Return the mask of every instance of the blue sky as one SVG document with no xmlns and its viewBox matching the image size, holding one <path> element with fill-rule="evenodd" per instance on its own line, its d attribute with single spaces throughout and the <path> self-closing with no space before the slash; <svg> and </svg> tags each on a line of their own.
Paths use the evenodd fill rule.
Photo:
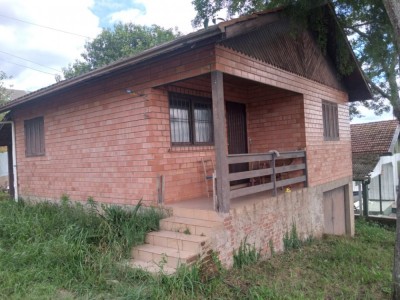
<svg viewBox="0 0 400 300">
<path fill-rule="evenodd" d="M 191 25 L 191 21 L 196 15 L 190 0 L 121 0 L 117 1 L 107 0 L 70 0 L 66 1 L 54 0 L 37 0 L 33 1 L 21 0 L 0 0 L 0 69 L 14 78 L 6 82 L 7 87 L 32 91 L 55 83 L 55 74 L 62 75 L 62 68 L 80 58 L 80 54 L 84 51 L 85 43 L 99 34 L 104 27 L 110 27 L 117 22 L 131 22 L 142 25 L 149 25 L 156 24 L 166 28 L 177 28 L 184 33 L 188 33 L 194 30 Z"/>
<path fill-rule="evenodd" d="M 110 15 L 123 11 L 134 9 L 139 11 L 142 15 L 146 15 L 146 6 L 142 3 L 138 3 L 132 0 L 122 0 L 118 1 L 106 0 L 96 0 L 90 10 L 97 16 L 99 17 L 99 25 L 103 28 L 107 27 L 111 27 L 113 22 L 111 20 Z"/>
</svg>

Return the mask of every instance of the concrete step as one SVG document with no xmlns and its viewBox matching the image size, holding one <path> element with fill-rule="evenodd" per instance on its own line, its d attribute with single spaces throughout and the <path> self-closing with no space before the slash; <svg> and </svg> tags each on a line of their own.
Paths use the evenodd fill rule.
<svg viewBox="0 0 400 300">
<path fill-rule="evenodd" d="M 147 244 L 143 244 L 133 248 L 132 253 L 131 251 L 132 258 L 138 261 L 149 262 L 153 262 L 158 265 L 166 266 L 176 268 L 183 264 L 189 265 L 195 261 L 196 261 L 199 256 L 199 254 L 195 252 L 189 251 L 180 250 Z"/>
<path fill-rule="evenodd" d="M 213 221 L 188 218 L 172 216 L 172 217 L 167 218 L 160 220 L 160 229 L 162 230 L 186 233 L 189 235 L 210 236 L 218 229 L 224 226 L 222 222 Z"/>
<path fill-rule="evenodd" d="M 202 248 L 206 243 L 208 239 L 207 237 L 176 232 L 170 231 L 159 231 L 155 232 L 151 232 L 146 235 L 146 243 L 157 246 L 172 248 L 178 250 L 191 251 L 196 253 L 200 253 Z"/>
<path fill-rule="evenodd" d="M 203 210 L 186 208 L 178 207 L 172 207 L 173 212 L 173 216 L 180 217 L 197 219 L 204 220 L 214 221 L 218 222 L 222 222 L 223 220 L 218 214 L 217 212 L 209 210 Z"/>
<path fill-rule="evenodd" d="M 153 262 L 147 262 L 140 260 L 135 259 L 131 259 L 127 264 L 129 267 L 134 268 L 142 269 L 143 270 L 153 274 L 160 274 L 162 273 L 166 275 L 170 275 L 175 273 L 176 272 L 176 268 L 175 268 L 160 264 L 157 264 Z"/>
</svg>

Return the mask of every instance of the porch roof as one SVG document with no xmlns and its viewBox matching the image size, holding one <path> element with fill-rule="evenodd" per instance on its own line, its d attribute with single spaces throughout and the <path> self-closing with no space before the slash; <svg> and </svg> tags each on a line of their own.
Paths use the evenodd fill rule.
<svg viewBox="0 0 400 300">
<path fill-rule="evenodd" d="M 0 113 L 17 107 L 29 102 L 33 102 L 42 98 L 85 84 L 104 78 L 125 70 L 134 68 L 140 64 L 146 63 L 169 54 L 179 53 L 192 50 L 208 44 L 216 44 L 236 37 L 245 35 L 270 23 L 273 23 L 283 18 L 282 8 L 279 9 L 267 10 L 224 22 L 218 24 L 189 34 L 178 38 L 174 40 L 147 50 L 137 55 L 122 59 L 108 65 L 79 76 L 59 82 L 23 96 L 7 103 L 0 107 Z M 357 62 L 349 43 L 347 43 L 346 47 L 356 67 L 350 75 L 343 77 L 343 82 L 349 94 L 349 101 L 365 100 L 371 98 L 371 92 L 360 68 Z M 340 33 L 347 40 L 343 31 L 338 24 L 336 16 L 333 9 L 330 4 L 325 4 L 327 15 L 330 19 L 329 30 Z M 331 53 L 330 57 L 336 57 L 334 47 L 336 41 L 332 41 L 328 46 L 328 53 Z M 333 40 L 334 33 L 328 36 Z"/>
</svg>

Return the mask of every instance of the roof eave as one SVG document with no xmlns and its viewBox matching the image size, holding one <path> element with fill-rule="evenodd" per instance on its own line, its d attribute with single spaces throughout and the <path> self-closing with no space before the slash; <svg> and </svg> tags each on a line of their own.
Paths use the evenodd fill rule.
<svg viewBox="0 0 400 300">
<path fill-rule="evenodd" d="M 197 42 L 202 41 L 217 36 L 222 33 L 220 27 L 216 26 L 212 26 L 207 29 L 198 31 L 176 39 L 158 46 L 146 50 L 135 56 L 123 59 L 106 66 L 97 69 L 73 78 L 64 80 L 52 85 L 30 93 L 7 103 L 0 107 L 0 113 L 8 111 L 15 107 L 37 98 L 44 97 L 57 92 L 60 92 L 70 87 L 85 83 L 85 82 L 105 76 L 117 70 L 133 66 L 142 62 L 185 47 L 189 45 L 193 45 Z"/>
<path fill-rule="evenodd" d="M 365 75 L 360 66 L 352 48 L 347 38 L 347 36 L 339 22 L 334 9 L 333 4 L 328 0 L 326 4 L 333 17 L 336 27 L 340 32 L 344 38 L 345 43 L 354 63 L 355 67 L 353 71 L 350 75 L 346 76 L 345 79 L 348 83 L 346 85 L 350 84 L 350 88 L 348 85 L 349 102 L 361 101 L 368 100 L 373 98 L 373 94 L 366 80 Z M 356 81 L 355 86 L 356 87 L 352 87 L 354 81 Z"/>
</svg>

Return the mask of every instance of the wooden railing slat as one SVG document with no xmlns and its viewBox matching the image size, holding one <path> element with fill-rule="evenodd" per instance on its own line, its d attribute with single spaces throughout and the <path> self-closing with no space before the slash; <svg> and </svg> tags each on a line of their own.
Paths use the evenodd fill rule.
<svg viewBox="0 0 400 300">
<path fill-rule="evenodd" d="M 276 167 L 275 169 L 277 174 L 282 173 L 295 171 L 299 170 L 303 170 L 305 169 L 305 165 L 303 162 L 302 164 L 288 165 L 289 166 Z"/>
<path fill-rule="evenodd" d="M 279 187 L 287 186 L 292 184 L 304 182 L 306 181 L 306 176 L 303 175 L 298 177 L 278 181 L 277 180 L 276 186 Z"/>
<path fill-rule="evenodd" d="M 234 198 L 248 195 L 264 191 L 272 190 L 273 188 L 273 183 L 266 183 L 268 184 L 263 184 L 254 186 L 237 189 L 230 192 L 230 198 Z"/>
<path fill-rule="evenodd" d="M 299 152 L 290 152 L 280 153 L 280 155 L 276 157 L 277 160 L 286 159 L 296 158 L 300 158 L 305 157 L 305 155 L 303 151 Z"/>
<path fill-rule="evenodd" d="M 272 154 L 265 153 L 267 154 L 247 154 L 229 155 L 228 158 L 228 164 L 247 163 L 247 162 L 270 161 L 272 158 Z"/>
<path fill-rule="evenodd" d="M 276 154 L 272 152 L 268 153 L 242 154 L 227 155 L 227 163 L 230 164 L 249 163 L 254 162 L 268 162 L 270 167 L 247 171 L 228 174 L 228 182 L 239 180 L 268 176 L 271 176 L 271 182 L 248 187 L 241 188 L 230 191 L 229 196 L 231 198 L 235 198 L 269 190 L 273 190 L 275 196 L 277 192 L 277 188 L 288 186 L 294 184 L 304 182 L 307 186 L 307 177 L 306 173 L 307 169 L 306 160 L 306 151 L 292 151 L 288 152 L 283 152 L 276 156 Z M 281 177 L 277 174 L 288 173 L 295 171 L 301 171 L 302 169 L 304 175 L 292 178 L 281 180 L 277 180 Z M 294 159 L 296 158 L 303 158 L 301 162 L 298 163 L 276 167 L 276 161 L 287 159 Z"/>
<path fill-rule="evenodd" d="M 267 168 L 263 169 L 260 169 L 242 172 L 234 173 L 230 173 L 228 179 L 229 177 L 229 181 L 233 181 L 245 179 L 258 177 L 270 175 L 272 174 L 272 168 Z"/>
</svg>

